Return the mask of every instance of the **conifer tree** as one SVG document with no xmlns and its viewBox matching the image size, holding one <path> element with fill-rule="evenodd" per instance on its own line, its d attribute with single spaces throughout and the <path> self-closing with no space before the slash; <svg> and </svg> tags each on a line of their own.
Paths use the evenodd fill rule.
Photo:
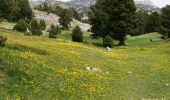
<svg viewBox="0 0 170 100">
<path fill-rule="evenodd" d="M 76 26 L 72 31 L 72 41 L 77 42 L 83 42 L 83 33 L 80 27 L 78 26 Z"/>
<path fill-rule="evenodd" d="M 19 0 L 19 4 L 20 12 L 19 11 L 20 15 L 20 18 L 23 19 L 27 20 L 31 20 L 33 16 L 33 13 L 30 7 L 29 2 L 28 0 Z"/>
<path fill-rule="evenodd" d="M 49 32 L 49 38 L 57 38 L 57 35 L 61 33 L 61 31 L 59 27 L 60 26 L 55 26 L 52 24 L 50 29 Z"/>
<path fill-rule="evenodd" d="M 42 35 L 42 31 L 40 26 L 39 25 L 38 21 L 34 19 L 34 20 L 31 21 L 30 30 L 32 34 L 33 35 L 37 35 L 38 36 Z"/>
<path fill-rule="evenodd" d="M 145 29 L 147 33 L 154 32 L 159 32 L 160 26 L 160 14 L 158 12 L 154 12 L 149 15 L 147 20 L 146 23 Z"/>
<path fill-rule="evenodd" d="M 20 19 L 31 20 L 32 16 L 32 11 L 29 4 L 28 0 L 0 0 L 0 11 L 1 15 L 0 13 L 1 17 L 2 17 L 10 21 L 16 21 Z"/>
<path fill-rule="evenodd" d="M 169 39 L 170 37 L 170 5 L 168 5 L 162 9 L 161 18 L 161 29 L 160 33 L 163 34 L 163 35 L 168 37 Z"/>
<path fill-rule="evenodd" d="M 45 20 L 40 20 L 40 24 L 39 22 L 40 26 L 40 27 L 43 31 L 44 30 L 46 29 L 46 25 Z"/>
<path fill-rule="evenodd" d="M 59 20 L 60 26 L 61 24 L 62 29 L 69 29 L 70 24 L 70 20 L 71 21 L 73 20 L 70 18 L 68 13 L 67 10 L 63 10 L 59 16 L 60 16 Z"/>
<path fill-rule="evenodd" d="M 92 26 L 92 28 L 91 29 L 94 34 L 94 36 L 102 37 L 103 38 L 108 35 L 112 36 L 111 37 L 119 40 L 119 45 L 125 45 L 125 39 L 126 35 L 131 33 L 132 29 L 133 27 L 134 29 L 134 21 L 136 8 L 133 0 L 97 0 L 97 3 L 91 7 L 91 11 L 90 22 Z"/>
<path fill-rule="evenodd" d="M 22 32 L 26 32 L 27 31 L 27 27 L 28 25 L 26 21 L 24 20 L 19 20 L 15 26 L 14 25 L 13 30 L 16 30 Z"/>
<path fill-rule="evenodd" d="M 17 0 L 0 0 L 0 6 L 1 12 L 3 16 L 3 18 L 8 19 L 10 21 L 15 21 L 19 19 L 19 9 L 20 11 L 19 6 L 19 1 Z"/>
</svg>

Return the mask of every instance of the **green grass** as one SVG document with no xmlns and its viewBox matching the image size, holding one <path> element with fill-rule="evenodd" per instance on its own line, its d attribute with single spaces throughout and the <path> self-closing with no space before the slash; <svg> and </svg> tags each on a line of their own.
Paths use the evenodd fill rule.
<svg viewBox="0 0 170 100">
<path fill-rule="evenodd" d="M 49 39 L 45 36 L 40 37 L 34 36 L 25 36 L 21 33 L 8 30 L 0 28 L 0 35 L 6 35 L 8 38 L 8 40 L 5 47 L 0 49 L 0 99 L 28 99 L 32 100 L 43 99 L 47 100 L 60 99 L 71 99 L 75 100 L 80 99 L 85 99 L 89 100 L 94 99 L 122 100 L 126 100 L 151 99 L 164 99 L 166 100 L 170 99 L 170 41 L 166 40 L 162 40 L 158 38 L 160 35 L 156 33 L 153 33 L 136 37 L 131 37 L 126 40 L 127 46 L 121 47 L 117 47 L 113 48 L 113 52 L 106 52 L 105 48 L 99 47 L 89 43 L 94 42 L 94 43 L 101 44 L 101 40 L 92 41 L 87 33 L 85 35 L 85 39 L 88 43 L 75 43 L 71 42 L 70 33 L 66 32 L 58 36 L 58 39 Z M 86 69 L 86 67 L 96 68 L 100 68 L 102 72 L 91 72 Z M 150 38 L 154 40 L 153 42 L 150 42 Z"/>
<path fill-rule="evenodd" d="M 0 22 L 0 27 L 2 28 L 9 29 L 13 29 L 13 26 L 17 23 L 5 22 Z"/>
</svg>

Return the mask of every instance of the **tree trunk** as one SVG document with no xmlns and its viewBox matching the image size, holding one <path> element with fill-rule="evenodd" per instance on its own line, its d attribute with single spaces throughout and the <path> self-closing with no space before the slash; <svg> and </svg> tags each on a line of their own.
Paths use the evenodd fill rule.
<svg viewBox="0 0 170 100">
<path fill-rule="evenodd" d="M 103 37 L 103 47 L 104 45 L 105 37 Z"/>
<path fill-rule="evenodd" d="M 117 45 L 121 46 L 124 46 L 125 45 L 125 41 L 126 40 L 122 39 L 120 41 L 119 39 L 119 44 Z"/>
</svg>

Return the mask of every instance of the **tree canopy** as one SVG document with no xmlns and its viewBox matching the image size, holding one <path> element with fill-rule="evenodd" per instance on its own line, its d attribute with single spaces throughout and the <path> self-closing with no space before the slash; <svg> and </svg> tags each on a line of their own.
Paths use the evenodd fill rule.
<svg viewBox="0 0 170 100">
<path fill-rule="evenodd" d="M 32 17 L 32 11 L 29 4 L 28 0 L 0 0 L 0 9 L 1 17 L 2 17 L 9 20 L 10 21 L 16 21 L 20 19 L 30 20 Z"/>
<path fill-rule="evenodd" d="M 160 27 L 159 29 L 160 26 L 160 14 L 158 12 L 155 12 L 151 13 L 148 17 L 147 22 L 146 20 L 146 25 L 145 29 L 147 33 L 154 32 L 159 32 Z"/>
<path fill-rule="evenodd" d="M 61 24 L 62 29 L 69 29 L 70 24 L 70 20 L 71 22 L 72 20 L 69 16 L 69 12 L 68 14 L 67 10 L 63 10 L 59 16 L 60 16 L 59 20 L 60 26 Z"/>
<path fill-rule="evenodd" d="M 162 34 L 168 37 L 169 39 L 170 37 L 170 5 L 168 5 L 162 9 L 161 16 L 161 32 L 160 30 L 161 34 Z"/>
<path fill-rule="evenodd" d="M 134 28 L 134 21 L 136 8 L 133 0 L 97 0 L 97 3 L 91 7 L 91 11 L 90 22 L 92 26 L 91 30 L 94 34 L 94 36 L 102 37 L 103 38 L 108 35 L 109 35 L 113 38 L 119 40 L 119 45 L 125 45 L 124 41 L 126 35 L 131 33 L 132 32 L 132 28 Z"/>
</svg>

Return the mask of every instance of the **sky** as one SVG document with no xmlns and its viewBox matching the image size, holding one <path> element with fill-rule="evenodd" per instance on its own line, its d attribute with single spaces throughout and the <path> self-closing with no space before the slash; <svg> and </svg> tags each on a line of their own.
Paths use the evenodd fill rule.
<svg viewBox="0 0 170 100">
<path fill-rule="evenodd" d="M 154 3 L 153 4 L 159 7 L 163 7 L 167 5 L 170 5 L 170 0 L 150 0 Z M 60 1 L 64 1 L 65 2 L 70 0 L 57 0 Z"/>
<path fill-rule="evenodd" d="M 163 7 L 167 5 L 170 5 L 170 0 L 150 0 L 154 3 L 153 4 L 159 7 Z"/>
</svg>

